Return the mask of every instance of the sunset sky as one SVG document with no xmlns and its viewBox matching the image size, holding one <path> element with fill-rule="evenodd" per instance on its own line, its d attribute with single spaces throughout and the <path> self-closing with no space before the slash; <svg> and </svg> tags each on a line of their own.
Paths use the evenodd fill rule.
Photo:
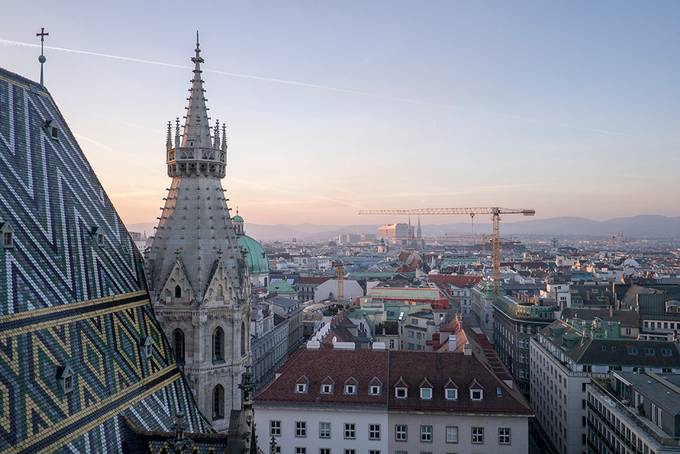
<svg viewBox="0 0 680 454">
<path fill-rule="evenodd" d="M 195 30 L 200 29 L 208 103 L 212 117 L 228 124 L 229 158 L 225 188 L 248 222 L 264 224 L 287 223 L 352 224 L 379 221 L 356 216 L 358 208 L 411 208 L 437 206 L 498 206 L 536 208 L 537 217 L 582 216 L 597 219 L 639 214 L 680 215 L 680 2 L 547 2 L 409 1 L 176 2 L 160 5 L 142 1 L 91 2 L 24 1 L 5 5 L 0 36 L 0 66 L 38 80 L 37 50 L 35 33 L 44 25 L 49 32 L 45 76 L 47 85 L 122 217 L 127 223 L 154 222 L 170 181 L 165 172 L 165 123 L 184 113 Z"/>
</svg>

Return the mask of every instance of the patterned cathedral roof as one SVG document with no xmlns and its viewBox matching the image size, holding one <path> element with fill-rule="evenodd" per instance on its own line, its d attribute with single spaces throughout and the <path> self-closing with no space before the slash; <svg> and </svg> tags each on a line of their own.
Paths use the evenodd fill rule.
<svg viewBox="0 0 680 454">
<path fill-rule="evenodd" d="M 140 255 L 49 92 L 39 84 L 0 68 L 0 289 L 0 451 L 17 453 L 47 451 L 107 453 L 129 450 L 127 434 L 140 432 L 153 434 L 162 441 L 163 434 L 171 434 L 177 413 L 183 412 L 186 433 L 212 432 L 197 408 L 154 315 L 146 287 Z M 200 453 L 212 442 L 218 454 L 227 437 L 215 434 L 199 449 Z"/>
</svg>

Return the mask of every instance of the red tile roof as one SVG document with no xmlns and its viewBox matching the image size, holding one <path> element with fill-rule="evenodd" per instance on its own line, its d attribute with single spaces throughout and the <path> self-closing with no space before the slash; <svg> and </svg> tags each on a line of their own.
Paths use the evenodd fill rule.
<svg viewBox="0 0 680 454">
<path fill-rule="evenodd" d="M 296 281 L 296 284 L 314 284 L 319 285 L 325 282 L 330 279 L 331 279 L 331 277 L 327 277 L 307 276 L 299 276 Z"/>
<path fill-rule="evenodd" d="M 287 362 L 281 371 L 281 375 L 260 393 L 256 398 L 256 402 L 277 403 L 289 403 L 293 402 L 308 403 L 328 403 L 381 405 L 385 406 L 387 402 L 388 363 L 386 351 L 364 350 L 345 351 L 328 349 L 312 350 L 301 349 L 291 358 Z M 358 383 L 356 395 L 345 395 L 343 385 L 349 378 L 354 378 Z M 301 376 L 306 377 L 310 383 L 306 394 L 295 393 L 295 385 Z M 332 394 L 321 394 L 321 384 L 328 376 L 336 383 Z M 369 384 L 373 384 L 375 377 L 383 384 L 382 393 L 377 396 L 369 395 Z"/>
<path fill-rule="evenodd" d="M 416 352 L 408 351 L 391 351 L 390 356 L 390 384 L 394 385 L 400 378 L 408 384 L 408 397 L 404 399 L 396 399 L 394 392 L 390 393 L 388 406 L 390 410 L 427 411 L 478 413 L 498 413 L 532 415 L 532 411 L 524 401 L 517 399 L 516 394 L 494 375 L 473 355 L 466 355 L 458 353 Z M 454 401 L 444 399 L 444 390 L 450 379 L 458 385 L 458 399 Z M 432 385 L 432 400 L 420 400 L 419 385 L 426 378 Z M 474 385 L 484 388 L 483 399 L 479 401 L 471 401 L 469 390 Z"/>
<path fill-rule="evenodd" d="M 444 284 L 453 285 L 459 288 L 465 288 L 474 286 L 482 280 L 482 276 L 462 275 L 434 274 L 428 276 L 428 281 L 432 282 L 436 284 Z"/>
<path fill-rule="evenodd" d="M 281 404 L 300 403 L 317 404 L 321 403 L 375 405 L 387 406 L 389 410 L 480 413 L 493 414 L 501 413 L 527 415 L 533 414 L 525 401 L 507 386 L 473 355 L 459 353 L 359 350 L 349 351 L 321 349 L 317 350 L 300 350 L 289 360 L 281 371 L 281 375 L 256 397 L 257 403 Z M 444 399 L 444 389 L 450 381 L 458 385 L 458 400 L 452 401 Z M 482 401 L 471 401 L 468 387 L 476 383 L 485 390 Z M 432 385 L 433 395 L 431 400 L 420 400 L 419 385 L 426 381 Z M 408 398 L 398 400 L 394 394 L 394 386 L 402 380 L 408 387 Z M 369 384 L 377 378 L 383 385 L 383 393 L 377 397 L 368 394 Z M 344 394 L 343 384 L 352 378 L 358 382 L 357 394 L 350 396 Z M 332 394 L 321 394 L 321 384 L 330 380 L 335 384 Z M 308 382 L 308 393 L 295 393 L 295 385 L 302 380 Z"/>
</svg>

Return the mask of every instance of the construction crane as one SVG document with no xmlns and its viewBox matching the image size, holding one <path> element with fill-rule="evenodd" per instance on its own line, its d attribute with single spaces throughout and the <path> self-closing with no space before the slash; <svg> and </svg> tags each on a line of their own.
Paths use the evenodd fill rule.
<svg viewBox="0 0 680 454">
<path fill-rule="evenodd" d="M 428 208 L 406 209 L 381 209 L 363 210 L 359 211 L 358 215 L 421 215 L 425 216 L 432 215 L 469 215 L 473 220 L 475 215 L 491 215 L 493 227 L 492 241 L 493 251 L 493 282 L 494 298 L 497 298 L 500 290 L 500 225 L 501 215 L 520 214 L 526 216 L 535 216 L 535 209 L 515 209 L 496 207 L 470 207 L 468 208 Z"/>
</svg>

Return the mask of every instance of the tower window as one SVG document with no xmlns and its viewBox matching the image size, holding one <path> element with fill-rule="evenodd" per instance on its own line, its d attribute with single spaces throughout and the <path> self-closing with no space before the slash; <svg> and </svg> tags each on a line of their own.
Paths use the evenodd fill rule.
<svg viewBox="0 0 680 454">
<path fill-rule="evenodd" d="M 89 232 L 91 237 L 95 241 L 98 246 L 102 246 L 104 243 L 104 236 L 101 229 L 97 226 L 92 226 L 94 227 L 91 227 Z"/>
<path fill-rule="evenodd" d="M 64 394 L 67 394 L 72 392 L 74 388 L 74 375 L 72 369 L 68 366 L 59 368 L 57 375 L 57 380 Z"/>
<path fill-rule="evenodd" d="M 180 364 L 184 364 L 185 358 L 185 341 L 184 334 L 182 330 L 177 327 L 173 332 L 173 342 L 176 360 Z"/>
<path fill-rule="evenodd" d="M 14 244 L 13 239 L 13 230 L 8 223 L 4 223 L 0 221 L 0 231 L 2 235 L 2 244 L 3 248 L 13 248 Z"/>
<path fill-rule="evenodd" d="M 178 284 L 175 288 L 174 295 L 175 293 L 175 298 L 181 298 L 182 296 L 182 290 L 180 286 Z"/>
<path fill-rule="evenodd" d="M 215 387 L 213 391 L 213 420 L 224 419 L 224 390 L 223 386 L 218 384 Z"/>
<path fill-rule="evenodd" d="M 55 124 L 54 124 L 53 120 L 49 119 L 50 120 L 46 120 L 43 124 L 43 129 L 48 136 L 53 140 L 59 140 L 59 131 Z"/>
<path fill-rule="evenodd" d="M 224 361 L 224 333 L 222 327 L 217 327 L 213 334 L 213 361 Z"/>
</svg>

